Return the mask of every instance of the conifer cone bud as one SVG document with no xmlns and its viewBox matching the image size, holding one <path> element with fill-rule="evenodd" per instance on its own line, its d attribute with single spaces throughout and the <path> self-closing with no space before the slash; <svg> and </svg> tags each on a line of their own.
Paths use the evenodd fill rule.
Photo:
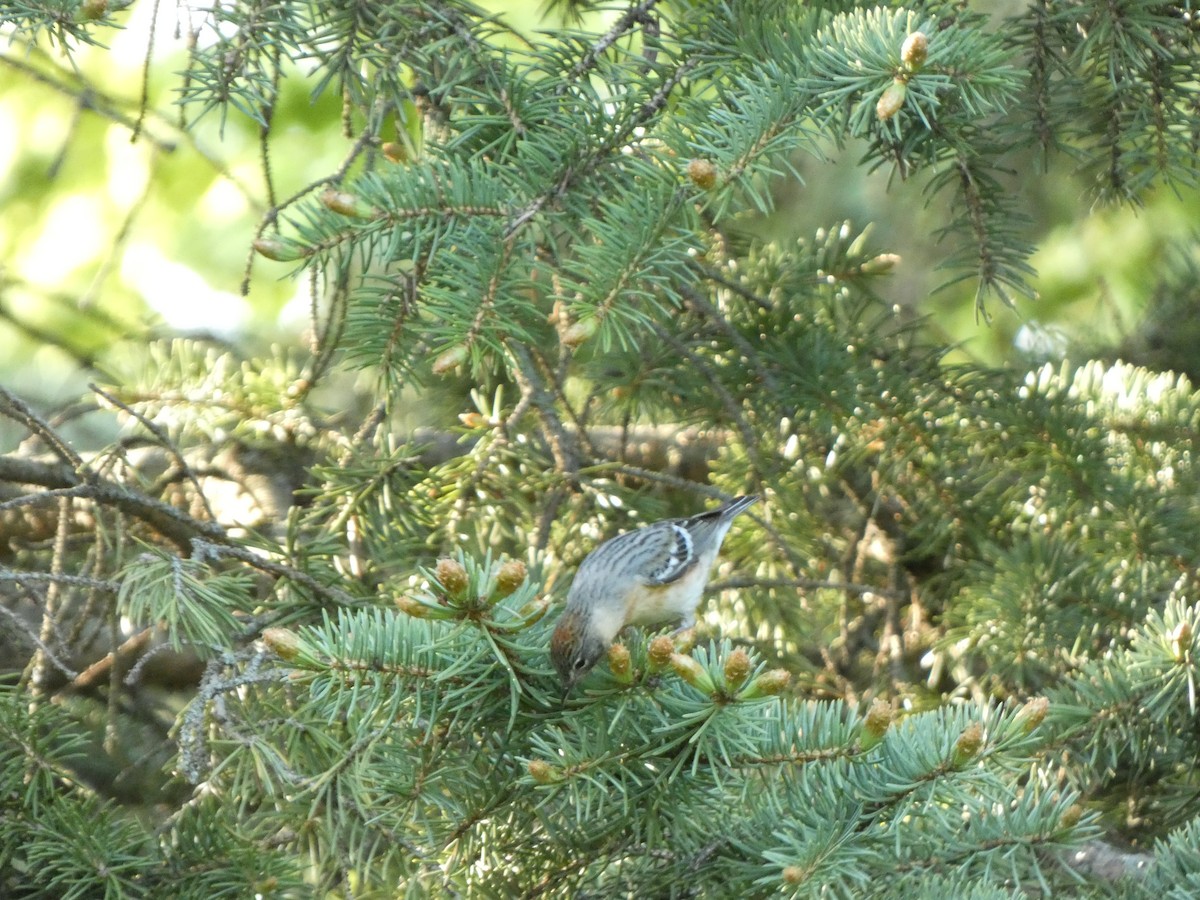
<svg viewBox="0 0 1200 900">
<path fill-rule="evenodd" d="M 407 614 L 418 618 L 422 617 L 424 606 L 418 602 L 407 596 L 402 595 L 395 598 L 394 602 L 399 609 Z"/>
<path fill-rule="evenodd" d="M 878 255 L 867 261 L 860 266 L 860 272 L 867 275 L 882 274 L 892 269 L 901 261 L 901 257 L 897 254 L 891 253 L 884 253 Z"/>
<path fill-rule="evenodd" d="M 687 175 L 693 184 L 704 190 L 709 190 L 716 184 L 717 176 L 717 168 L 712 162 L 706 159 L 693 159 L 688 164 L 686 170 Z"/>
<path fill-rule="evenodd" d="M 630 680 L 631 666 L 631 656 L 627 647 L 621 643 L 613 643 L 608 650 L 608 661 L 611 673 L 621 682 L 627 684 Z"/>
<path fill-rule="evenodd" d="M 791 887 L 803 883 L 804 879 L 804 870 L 798 866 L 791 865 L 783 868 L 781 875 L 783 882 Z"/>
<path fill-rule="evenodd" d="M 288 242 L 275 238 L 257 238 L 252 243 L 254 250 L 266 258 L 275 261 L 286 262 L 295 261 L 303 258 L 306 254 L 302 249 Z"/>
<path fill-rule="evenodd" d="M 864 720 L 859 742 L 861 749 L 866 750 L 871 748 L 880 743 L 891 725 L 894 715 L 891 706 L 880 698 L 874 698 Z"/>
<path fill-rule="evenodd" d="M 320 202 L 331 211 L 345 216 L 357 218 L 370 218 L 374 211 L 354 194 L 328 187 L 319 196 Z"/>
<path fill-rule="evenodd" d="M 960 766 L 965 764 L 977 755 L 983 743 L 983 727 L 978 721 L 971 723 L 964 729 L 955 745 L 954 760 L 955 764 Z"/>
<path fill-rule="evenodd" d="M 676 652 L 685 654 L 689 654 L 694 647 L 696 634 L 694 626 L 673 634 L 673 644 Z"/>
<path fill-rule="evenodd" d="M 562 332 L 561 342 L 571 349 L 575 349 L 593 337 L 598 329 L 598 321 L 594 318 L 589 318 L 573 323 Z"/>
<path fill-rule="evenodd" d="M 1061 824 L 1067 828 L 1073 828 L 1080 820 L 1084 812 L 1084 808 L 1076 802 L 1065 810 L 1060 820 Z"/>
<path fill-rule="evenodd" d="M 876 113 L 879 120 L 886 121 L 892 118 L 902 107 L 906 98 L 907 86 L 906 82 L 900 78 L 895 78 L 893 82 L 882 94 L 877 102 Z"/>
<path fill-rule="evenodd" d="M 751 671 L 751 662 L 749 656 L 743 648 L 738 647 L 732 651 L 726 659 L 724 665 L 724 678 L 726 689 L 735 692 L 744 684 Z"/>
<path fill-rule="evenodd" d="M 80 13 L 83 19 L 94 21 L 100 19 L 108 12 L 109 6 L 108 0 L 83 0 L 80 8 Z"/>
<path fill-rule="evenodd" d="M 398 596 L 395 601 L 396 606 L 403 612 L 416 618 L 430 618 L 432 610 L 424 604 L 408 596 Z"/>
<path fill-rule="evenodd" d="M 780 668 L 763 672 L 750 683 L 741 696 L 745 699 L 754 699 L 781 694 L 789 685 L 791 680 L 791 675 L 787 670 Z"/>
<path fill-rule="evenodd" d="M 909 71 L 916 72 L 923 66 L 927 58 L 928 46 L 928 39 L 924 33 L 917 31 L 908 35 L 901 48 L 901 61 Z"/>
<path fill-rule="evenodd" d="M 1173 632 L 1170 637 L 1173 653 L 1173 657 L 1178 664 L 1187 660 L 1191 654 L 1194 635 L 1191 623 L 1185 620 L 1180 622 Z"/>
<path fill-rule="evenodd" d="M 544 760 L 538 759 L 534 759 L 529 762 L 527 767 L 530 774 L 533 779 L 540 784 L 546 785 L 555 783 L 561 780 L 561 770 L 554 766 Z"/>
<path fill-rule="evenodd" d="M 467 360 L 469 351 L 465 344 L 456 344 L 439 355 L 432 365 L 432 372 L 436 375 L 444 375 L 457 368 Z"/>
<path fill-rule="evenodd" d="M 435 574 L 440 585 L 452 596 L 459 596 L 468 587 L 468 575 L 463 565 L 456 560 L 448 558 L 442 558 L 437 561 Z"/>
<path fill-rule="evenodd" d="M 402 163 L 408 161 L 408 155 L 406 147 L 402 143 L 396 142 L 386 142 L 382 145 L 381 150 L 385 158 L 394 163 Z"/>
<path fill-rule="evenodd" d="M 702 693 L 711 694 L 715 687 L 711 677 L 705 668 L 695 659 L 691 656 L 678 653 L 673 653 L 670 660 L 670 664 L 674 670 L 682 679 Z"/>
<path fill-rule="evenodd" d="M 539 621 L 545 615 L 551 604 L 551 598 L 547 596 L 538 596 L 521 608 L 520 614 L 524 622 L 525 627 L 532 625 Z"/>
<path fill-rule="evenodd" d="M 1045 697 L 1037 697 L 1026 702 L 1017 715 L 1017 720 L 1021 723 L 1026 734 L 1032 733 L 1044 720 L 1047 714 L 1049 706 L 1049 700 Z"/>
<path fill-rule="evenodd" d="M 265 646 L 279 657 L 287 661 L 294 660 L 299 652 L 300 644 L 299 639 L 295 632 L 285 628 L 274 627 L 263 630 L 262 639 Z"/>
<path fill-rule="evenodd" d="M 502 565 L 497 575 L 495 593 L 496 599 L 501 599 L 509 596 L 522 586 L 526 582 L 527 572 L 525 564 L 519 560 L 509 560 Z"/>
<path fill-rule="evenodd" d="M 672 656 L 675 652 L 675 647 L 670 635 L 659 635 L 650 642 L 648 649 L 648 660 L 650 671 L 654 673 L 660 672 L 670 664 Z"/>
</svg>

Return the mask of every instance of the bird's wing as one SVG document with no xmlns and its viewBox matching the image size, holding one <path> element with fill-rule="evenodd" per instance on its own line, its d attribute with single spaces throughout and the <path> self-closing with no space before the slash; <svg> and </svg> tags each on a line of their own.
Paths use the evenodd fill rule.
<svg viewBox="0 0 1200 900">
<path fill-rule="evenodd" d="M 664 520 L 618 536 L 603 544 L 583 563 L 605 568 L 610 571 L 633 572 L 647 585 L 667 585 L 683 577 L 696 566 L 707 549 L 720 542 L 733 517 L 755 501 L 758 497 L 741 497 L 725 506 L 684 519 Z"/>
<path fill-rule="evenodd" d="M 586 559 L 584 565 L 604 571 L 625 573 L 648 585 L 661 585 L 671 583 L 686 574 L 697 562 L 692 534 L 685 528 L 680 520 L 665 520 L 618 536 L 605 543 Z"/>
<path fill-rule="evenodd" d="M 694 567 L 709 548 L 716 550 L 735 516 L 758 500 L 757 495 L 737 498 L 725 506 L 698 514 L 687 519 L 669 520 L 659 523 L 664 530 L 662 545 L 661 564 L 646 576 L 651 584 L 665 584 L 679 579 Z"/>
<path fill-rule="evenodd" d="M 692 534 L 683 524 L 673 521 L 661 522 L 657 529 L 658 535 L 658 551 L 644 571 L 644 577 L 649 584 L 666 584 L 676 581 L 689 571 L 698 561 Z"/>
</svg>

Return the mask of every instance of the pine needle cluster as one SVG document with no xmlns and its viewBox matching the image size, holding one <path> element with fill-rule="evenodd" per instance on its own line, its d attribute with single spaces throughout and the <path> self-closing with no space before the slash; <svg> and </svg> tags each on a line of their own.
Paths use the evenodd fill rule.
<svg viewBox="0 0 1200 900">
<path fill-rule="evenodd" d="M 1012 15 L 967 11 L 961 3 L 636 2 L 551 4 L 567 25 L 534 33 L 464 2 L 237 2 L 207 10 L 177 95 L 186 120 L 247 118 L 260 130 L 270 206 L 254 242 L 256 267 L 308 277 L 314 291 L 311 349 L 252 358 L 193 339 L 113 352 L 95 396 L 140 440 L 79 453 L 52 420 L 3 390 L 0 411 L 31 439 L 0 461 L 0 478 L 22 489 L 0 507 L 25 529 L 2 559 L 3 608 L 27 662 L 0 694 L 0 892 L 8 896 L 816 896 L 857 897 L 1192 896 L 1200 854 L 1196 770 L 1200 394 L 1183 374 L 1095 358 L 1014 370 L 951 362 L 921 323 L 884 299 L 898 256 L 850 223 L 837 220 L 786 246 L 746 228 L 808 157 L 857 147 L 862 168 L 891 170 L 898 204 L 913 181 L 948 214 L 932 234 L 951 283 L 973 279 L 980 313 L 1031 292 L 1033 240 L 1013 166 L 1069 158 L 1092 178 L 1097 202 L 1139 203 L 1156 185 L 1191 186 L 1197 173 L 1196 22 L 1187 4 L 1033 1 Z M 749 491 L 765 500 L 728 535 L 699 641 L 629 633 L 564 704 L 546 653 L 555 607 L 576 564 L 607 535 Z M 348 152 L 342 166 L 294 197 L 275 198 L 269 162 L 289 78 L 343 99 Z M 116 3 L 7 3 L 0 13 L 13 40 L 66 52 L 106 34 Z M 1103 837 L 1138 845 L 1137 874 L 1120 878 L 1083 864 Z M 168 653 L 192 662 L 188 692 L 155 692 L 149 672 Z"/>
</svg>

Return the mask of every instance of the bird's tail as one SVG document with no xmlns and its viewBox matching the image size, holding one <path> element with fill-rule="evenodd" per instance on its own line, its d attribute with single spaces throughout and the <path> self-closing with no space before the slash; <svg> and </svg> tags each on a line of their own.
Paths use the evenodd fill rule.
<svg viewBox="0 0 1200 900">
<path fill-rule="evenodd" d="M 726 505 L 714 511 L 719 514 L 721 518 L 727 519 L 731 519 L 759 500 L 759 495 L 747 495 L 736 498 Z"/>
</svg>

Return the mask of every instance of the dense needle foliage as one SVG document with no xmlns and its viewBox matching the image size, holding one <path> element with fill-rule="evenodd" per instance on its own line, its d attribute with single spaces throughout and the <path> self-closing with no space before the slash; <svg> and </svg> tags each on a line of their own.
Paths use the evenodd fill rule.
<svg viewBox="0 0 1200 900">
<path fill-rule="evenodd" d="M 0 894 L 7 896 L 819 896 L 854 897 L 1193 896 L 1200 888 L 1197 698 L 1200 396 L 1183 373 L 1096 357 L 996 368 L 951 358 L 918 317 L 885 299 L 899 258 L 862 228 L 839 219 L 796 242 L 769 241 L 747 226 L 810 159 L 854 147 L 858 166 L 894 173 L 890 202 L 945 210 L 928 238 L 948 284 L 971 282 L 981 322 L 1035 292 L 1034 233 L 1018 173 L 1068 163 L 1092 185 L 1081 203 L 1141 203 L 1155 187 L 1193 185 L 1200 134 L 1195 18 L 1188 3 L 1031 2 L 978 13 L 961 3 L 636 2 L 552 4 L 553 30 L 521 29 L 466 2 L 234 2 L 192 14 L 196 35 L 175 90 L 184 123 L 252 121 L 260 134 L 265 213 L 253 241 L 255 272 L 309 279 L 313 296 L 309 347 L 247 355 L 205 339 L 131 340 L 99 352 L 93 400 L 127 429 L 111 446 L 75 446 L 61 417 L 2 390 L 0 412 L 25 438 L 1 457 L 6 682 L 0 696 Z M 604 536 L 746 492 L 764 497 L 729 534 L 697 637 L 627 634 L 564 706 L 546 654 L 549 631 L 574 567 Z M 80 43 L 102 42 L 123 13 L 116 3 L 57 1 L 0 4 L 10 52 L 63 75 Z M 280 197 L 270 153 L 289 123 L 281 98 L 296 79 L 318 100 L 341 98 L 348 155 L 308 188 Z M 1165 308 L 1189 290 L 1196 250 L 1182 240 L 1159 293 Z M 1118 841 L 1146 852 L 1125 880 L 1085 861 Z"/>
</svg>

